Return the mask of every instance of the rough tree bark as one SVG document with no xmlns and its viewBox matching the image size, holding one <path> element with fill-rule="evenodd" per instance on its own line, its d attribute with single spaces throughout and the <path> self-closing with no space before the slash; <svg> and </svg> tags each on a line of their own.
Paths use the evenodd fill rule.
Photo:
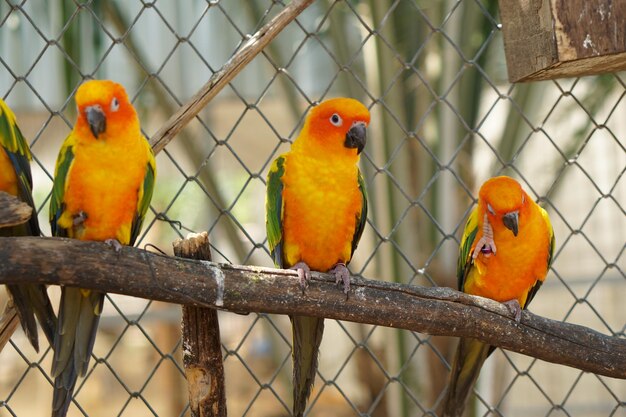
<svg viewBox="0 0 626 417">
<path fill-rule="evenodd" d="M 24 223 L 30 219 L 33 211 L 31 207 L 17 198 L 3 191 L 0 191 L 0 228 L 15 226 Z"/>
<path fill-rule="evenodd" d="M 182 333 L 183 337 L 183 363 L 188 384 L 191 413 L 193 417 L 226 417 L 226 403 L 223 362 L 217 310 L 209 308 L 189 306 L 183 305 Z M 175 255 L 182 258 L 211 261 L 211 254 L 208 233 L 204 232 L 196 235 L 190 235 L 184 240 L 176 240 L 173 245 Z"/>
<path fill-rule="evenodd" d="M 314 272 L 311 284 L 303 295 L 295 271 L 247 266 L 230 265 L 169 257 L 126 246 L 118 254 L 105 244 L 57 238 L 13 237 L 0 239 L 0 283 L 37 282 L 80 287 L 199 307 L 217 308 L 226 310 L 315 316 L 406 329 L 429 334 L 476 338 L 489 344 L 552 362 L 566 365 L 597 374 L 626 379 L 626 339 L 604 335 L 582 326 L 550 320 L 524 310 L 520 324 L 515 322 L 506 306 L 489 299 L 471 296 L 448 288 L 428 288 L 352 277 L 352 288 L 349 299 L 335 286 L 333 277 Z"/>
</svg>

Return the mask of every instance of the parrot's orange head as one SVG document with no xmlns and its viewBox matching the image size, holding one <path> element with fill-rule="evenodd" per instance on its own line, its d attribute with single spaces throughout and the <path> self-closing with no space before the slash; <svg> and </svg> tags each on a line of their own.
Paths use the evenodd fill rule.
<svg viewBox="0 0 626 417">
<path fill-rule="evenodd" d="M 129 123 L 138 123 L 136 113 L 123 86 L 110 80 L 89 80 L 80 85 L 75 96 L 78 113 L 76 128 L 86 134 L 91 133 L 96 140 L 102 137 L 116 137 L 130 127 Z"/>
<path fill-rule="evenodd" d="M 481 187 L 479 193 L 479 205 L 484 213 L 486 213 L 493 228 L 497 229 L 503 226 L 511 231 L 516 237 L 518 233 L 520 218 L 524 216 L 529 203 L 529 197 L 516 180 L 506 176 L 499 176 L 487 180 Z"/>
<path fill-rule="evenodd" d="M 326 151 L 357 156 L 363 149 L 366 143 L 366 129 L 370 120 L 370 114 L 367 108 L 357 100 L 349 98 L 335 98 L 327 100 L 312 108 L 307 116 L 301 135 L 310 139 Z"/>
</svg>

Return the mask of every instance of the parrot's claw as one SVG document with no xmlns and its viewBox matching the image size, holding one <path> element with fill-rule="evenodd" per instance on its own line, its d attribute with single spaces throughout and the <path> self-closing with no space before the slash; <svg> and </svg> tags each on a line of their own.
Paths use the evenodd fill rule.
<svg viewBox="0 0 626 417">
<path fill-rule="evenodd" d="M 518 300 L 517 299 L 513 299 L 505 302 L 503 304 L 508 307 L 508 308 L 514 316 L 515 321 L 518 323 L 520 322 L 521 318 L 522 309 Z"/>
<path fill-rule="evenodd" d="M 328 271 L 335 276 L 335 283 L 340 285 L 343 284 L 343 291 L 346 295 L 347 299 L 350 289 L 350 274 L 348 269 L 344 263 L 338 263 L 332 268 Z"/>
<path fill-rule="evenodd" d="M 123 245 L 116 239 L 107 239 L 103 242 L 114 249 L 116 253 L 120 253 L 122 249 Z"/>
<path fill-rule="evenodd" d="M 486 214 L 485 213 L 483 224 L 483 231 L 482 236 L 477 243 L 474 251 L 472 255 L 473 261 L 477 258 L 479 254 L 483 254 L 485 258 L 489 258 L 492 254 L 495 255 L 496 253 L 496 247 L 495 242 L 493 238 L 493 230 L 489 222 Z"/>
<path fill-rule="evenodd" d="M 290 268 L 291 269 L 296 271 L 300 280 L 300 284 L 303 294 L 309 285 L 309 281 L 311 280 L 311 271 L 309 267 L 305 262 L 299 262 Z"/>
<path fill-rule="evenodd" d="M 77 214 L 73 216 L 73 226 L 79 226 L 81 225 L 87 220 L 88 216 L 85 212 L 81 210 Z"/>
</svg>

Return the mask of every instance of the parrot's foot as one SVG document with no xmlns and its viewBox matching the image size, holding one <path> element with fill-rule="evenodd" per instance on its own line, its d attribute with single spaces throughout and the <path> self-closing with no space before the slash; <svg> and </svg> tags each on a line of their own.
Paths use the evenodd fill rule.
<svg viewBox="0 0 626 417">
<path fill-rule="evenodd" d="M 300 280 L 300 285 L 304 294 L 305 289 L 309 286 L 309 282 L 311 279 L 311 272 L 310 268 L 306 263 L 302 262 L 298 262 L 289 269 L 295 270 L 297 273 Z"/>
<path fill-rule="evenodd" d="M 81 210 L 77 214 L 73 216 L 73 226 L 80 226 L 87 220 L 88 216 L 85 212 Z"/>
<path fill-rule="evenodd" d="M 496 247 L 495 243 L 493 239 L 493 230 L 489 222 L 486 214 L 485 213 L 483 224 L 483 231 L 482 236 L 476 245 L 472 257 L 475 260 L 481 252 L 485 258 L 489 258 L 491 254 L 496 255 Z"/>
<path fill-rule="evenodd" d="M 350 288 L 350 274 L 348 269 L 344 263 L 338 263 L 328 271 L 335 276 L 335 284 L 343 284 L 343 292 L 348 296 Z"/>
<path fill-rule="evenodd" d="M 517 299 L 513 299 L 505 302 L 503 304 L 508 307 L 508 308 L 514 316 L 515 321 L 518 323 L 520 322 L 521 318 L 522 309 L 518 300 Z"/>
<path fill-rule="evenodd" d="M 120 253 L 122 249 L 123 245 L 116 239 L 107 239 L 103 242 L 108 245 L 114 249 L 116 253 Z"/>
</svg>

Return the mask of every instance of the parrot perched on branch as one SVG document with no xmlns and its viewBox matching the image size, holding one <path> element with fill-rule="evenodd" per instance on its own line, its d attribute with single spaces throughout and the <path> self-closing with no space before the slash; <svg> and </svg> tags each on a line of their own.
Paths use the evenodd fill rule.
<svg viewBox="0 0 626 417">
<path fill-rule="evenodd" d="M 278 267 L 296 269 L 304 291 L 310 279 L 310 271 L 330 272 L 343 287 L 347 296 L 349 291 L 350 275 L 346 266 L 350 261 L 364 229 L 367 213 L 367 198 L 364 181 L 357 165 L 366 141 L 366 128 L 370 120 L 369 110 L 355 99 L 338 98 L 325 101 L 311 109 L 301 131 L 288 152 L 281 155 L 273 162 L 267 178 L 266 219 L 268 242 L 273 260 Z M 293 334 L 293 393 L 294 397 L 293 414 L 298 417 L 303 416 L 314 381 L 318 360 L 318 353 L 324 326 L 322 318 L 290 316 Z"/>
<path fill-rule="evenodd" d="M 553 230 L 547 212 L 535 203 L 514 179 L 504 176 L 490 178 L 481 186 L 477 205 L 468 218 L 461 242 L 457 271 L 459 290 L 469 294 L 490 298 L 508 306 L 518 323 L 521 318 L 521 310 L 526 308 L 544 281 L 552 260 L 555 242 Z M 495 347 L 471 338 L 461 338 L 452 365 L 447 391 L 443 403 L 443 417 L 460 417 L 482 366 Z"/>
<path fill-rule="evenodd" d="M 106 80 L 91 80 L 82 84 L 76 92 L 77 120 L 73 129 L 62 145 L 57 160 L 50 209 L 50 219 L 53 235 L 85 240 L 106 242 L 118 251 L 125 245 L 133 245 L 138 236 L 153 193 L 156 170 L 154 155 L 148 142 L 141 132 L 138 117 L 123 87 L 119 84 Z M 94 343 L 105 294 L 87 289 L 62 287 L 58 329 L 54 342 L 54 354 L 51 374 L 55 378 L 52 417 L 62 417 L 66 415 L 78 375 L 85 376 Z"/>
<path fill-rule="evenodd" d="M 15 115 L 2 99 L 0 99 L 0 190 L 17 197 L 33 208 L 29 221 L 20 225 L 0 229 L 0 236 L 40 236 L 40 230 L 35 207 L 32 196 L 32 181 L 30 163 L 32 157 L 28 144 L 17 125 Z M 11 296 L 23 329 L 34 349 L 39 352 L 39 342 L 35 317 L 37 317 L 44 333 L 52 345 L 56 328 L 56 319 L 46 289 L 45 285 L 27 284 L 23 285 L 7 285 L 7 290 Z"/>
</svg>

